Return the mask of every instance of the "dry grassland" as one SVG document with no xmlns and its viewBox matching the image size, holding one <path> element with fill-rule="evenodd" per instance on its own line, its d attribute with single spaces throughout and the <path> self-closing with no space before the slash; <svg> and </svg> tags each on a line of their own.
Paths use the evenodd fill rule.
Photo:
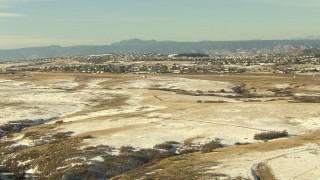
<svg viewBox="0 0 320 180">
<path fill-rule="evenodd" d="M 114 175 L 131 170 L 113 179 L 244 179 L 253 178 L 254 174 L 261 170 L 278 179 L 289 179 L 303 177 L 312 178 L 318 175 L 320 165 L 312 160 L 320 158 L 318 151 L 320 141 L 319 137 L 320 104 L 310 102 L 310 97 L 320 97 L 319 77 L 292 75 L 266 75 L 256 74 L 234 75 L 166 75 L 100 74 L 32 73 L 25 76 L 0 75 L 1 94 L 0 106 L 3 110 L 0 120 L 0 125 L 4 126 L 12 121 L 27 119 L 33 120 L 54 118 L 42 124 L 24 128 L 20 131 L 10 132 L 1 139 L 0 153 L 2 152 L 0 164 L 4 164 L 18 172 L 24 171 L 42 178 L 61 178 L 64 173 L 74 173 L 86 169 L 98 173 L 92 169 L 102 169 L 111 166 L 107 164 L 111 157 L 119 155 L 119 149 L 123 146 L 133 147 L 137 152 L 132 156 L 121 156 L 135 162 L 135 166 L 127 165 L 122 172 L 118 169 L 108 173 Z M 209 153 L 194 152 L 166 158 L 142 157 L 138 150 L 147 149 L 152 154 L 151 148 L 168 141 L 176 141 L 180 143 L 173 153 L 178 153 L 189 148 L 197 148 L 215 139 L 219 138 L 224 146 Z M 263 132 L 286 130 L 290 137 L 266 142 L 254 140 L 254 135 Z M 282 166 L 276 165 L 280 163 L 286 164 L 295 163 L 299 157 L 307 165 L 302 167 Z M 257 169 L 253 168 L 260 163 L 266 163 L 269 165 Z M 120 159 L 112 159 L 118 163 L 125 163 Z M 81 174 L 89 178 L 89 174 Z M 284 176 L 290 170 L 291 174 Z"/>
</svg>

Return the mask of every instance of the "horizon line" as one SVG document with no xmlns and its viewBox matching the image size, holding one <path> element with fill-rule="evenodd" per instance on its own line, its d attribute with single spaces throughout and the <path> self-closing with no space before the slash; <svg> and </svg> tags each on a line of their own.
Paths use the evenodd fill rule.
<svg viewBox="0 0 320 180">
<path fill-rule="evenodd" d="M 0 49 L 1 50 L 15 50 L 33 48 L 38 48 L 51 47 L 55 47 L 53 46 L 64 48 L 82 46 L 110 46 L 119 43 L 127 41 L 132 41 L 136 40 L 139 41 L 143 41 L 148 42 L 146 41 L 163 42 L 168 42 L 187 43 L 192 43 L 211 42 L 241 42 L 260 41 L 293 41 L 316 40 L 320 40 L 320 37 L 316 36 L 315 37 L 317 38 L 301 38 L 281 39 L 261 39 L 241 40 L 210 40 L 190 41 L 184 41 L 168 40 L 164 40 L 146 39 L 134 38 L 122 40 L 108 44 L 88 44 L 68 45 L 61 45 L 57 44 L 47 45 L 31 46 L 12 48 L 8 48 Z"/>
</svg>

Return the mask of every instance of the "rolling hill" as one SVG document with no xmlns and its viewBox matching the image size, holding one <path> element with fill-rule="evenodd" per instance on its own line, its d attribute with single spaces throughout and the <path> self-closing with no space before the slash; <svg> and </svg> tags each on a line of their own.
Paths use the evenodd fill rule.
<svg viewBox="0 0 320 180">
<path fill-rule="evenodd" d="M 290 50 L 318 49 L 320 48 L 320 40 L 265 40 L 243 41 L 211 41 L 189 42 L 163 41 L 133 39 L 122 41 L 108 45 L 102 45 L 98 46 L 92 45 L 85 45 L 65 47 L 57 46 L 35 47 L 18 49 L 0 50 L 0 61 L 27 60 L 41 58 L 46 58 L 67 56 L 88 55 L 93 54 L 116 53 L 127 53 L 132 52 L 151 53 L 153 52 L 166 54 L 177 53 L 187 53 L 220 54 L 229 54 L 240 53 L 251 54 L 274 53 L 281 53 L 290 51 Z"/>
</svg>

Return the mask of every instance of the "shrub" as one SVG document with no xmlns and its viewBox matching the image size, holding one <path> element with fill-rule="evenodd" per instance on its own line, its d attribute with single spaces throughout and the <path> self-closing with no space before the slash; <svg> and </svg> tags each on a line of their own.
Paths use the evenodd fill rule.
<svg viewBox="0 0 320 180">
<path fill-rule="evenodd" d="M 95 138 L 91 135 L 86 135 L 81 137 L 83 139 L 90 139 Z"/>
<path fill-rule="evenodd" d="M 202 147 L 202 152 L 206 153 L 211 152 L 215 149 L 223 147 L 223 145 L 221 143 L 221 139 L 217 138 L 215 138 L 215 139 L 206 144 L 205 143 Z"/>
<path fill-rule="evenodd" d="M 156 149 L 170 150 L 175 147 L 171 144 L 166 142 L 165 143 L 157 144 L 153 147 Z"/>
<path fill-rule="evenodd" d="M 58 139 L 62 139 L 70 137 L 73 132 L 71 131 L 67 131 L 69 132 L 60 132 L 56 134 L 55 134 L 51 137 Z"/>
<path fill-rule="evenodd" d="M 61 124 L 65 122 L 62 120 L 58 120 L 60 121 L 56 121 L 55 124 Z"/>
<path fill-rule="evenodd" d="M 247 145 L 252 144 L 248 142 L 240 143 L 242 142 L 237 142 L 233 145 Z"/>
<path fill-rule="evenodd" d="M 285 130 L 283 131 L 274 131 L 262 132 L 254 135 L 254 139 L 257 140 L 269 140 L 279 138 L 286 137 L 288 136 L 288 132 Z"/>
<path fill-rule="evenodd" d="M 271 168 L 268 165 L 268 164 L 261 162 L 263 163 L 258 163 L 257 166 L 257 175 L 259 179 L 263 179 L 274 180 L 276 179 Z"/>
<path fill-rule="evenodd" d="M 10 172 L 13 172 L 14 179 L 25 179 L 25 174 L 26 176 L 25 169 L 26 171 L 25 167 L 21 166 L 23 167 L 19 166 L 11 166 L 10 168 Z M 5 177 L 4 179 L 6 179 Z"/>
<path fill-rule="evenodd" d="M 279 97 L 285 97 L 292 96 L 293 94 L 293 89 L 289 87 L 285 88 L 277 88 L 269 89 L 269 91 L 274 92 L 275 95 Z"/>
<path fill-rule="evenodd" d="M 3 148 L 8 147 L 16 143 L 12 141 L 0 141 L 0 149 Z"/>
<path fill-rule="evenodd" d="M 134 151 L 136 149 L 131 146 L 123 146 L 120 148 L 120 152 L 119 153 L 123 155 L 125 155 L 132 154 Z"/>
<path fill-rule="evenodd" d="M 234 92 L 238 94 L 243 94 L 247 92 L 246 88 L 245 90 L 245 85 L 238 85 L 236 86 L 231 88 L 233 91 Z"/>
<path fill-rule="evenodd" d="M 318 96 L 294 96 L 293 98 L 293 102 L 296 103 L 320 103 L 320 97 Z"/>
<path fill-rule="evenodd" d="M 33 132 L 28 132 L 24 134 L 24 138 L 34 136 L 40 135 L 36 132 L 32 131 Z"/>
<path fill-rule="evenodd" d="M 20 145 L 12 147 L 3 154 L 9 154 L 21 151 L 28 148 L 28 146 L 24 145 Z"/>
<path fill-rule="evenodd" d="M 176 144 L 176 145 L 181 144 L 179 142 L 175 141 L 166 141 L 166 143 L 173 144 L 171 145 Z"/>
<path fill-rule="evenodd" d="M 179 153 L 181 154 L 185 154 L 197 152 L 199 151 L 196 149 L 184 149 Z"/>
<path fill-rule="evenodd" d="M 6 131 L 2 131 L 0 126 L 0 139 L 6 135 L 8 133 Z"/>
<path fill-rule="evenodd" d="M 145 163 L 151 162 L 152 161 L 158 158 L 163 158 L 159 150 L 153 149 L 141 149 L 141 150 L 134 153 L 134 156 L 144 160 L 146 161 Z"/>
</svg>

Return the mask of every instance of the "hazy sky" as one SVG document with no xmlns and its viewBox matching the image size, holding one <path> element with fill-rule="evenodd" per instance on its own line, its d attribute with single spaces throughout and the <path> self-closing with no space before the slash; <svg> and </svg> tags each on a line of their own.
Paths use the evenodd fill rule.
<svg viewBox="0 0 320 180">
<path fill-rule="evenodd" d="M 0 49 L 17 48 L 24 47 L 50 45 L 61 45 L 65 46 L 83 44 L 108 44 L 122 40 L 137 38 L 148 40 L 152 39 L 157 40 L 193 41 L 210 40 L 241 40 L 264 39 L 287 39 L 315 35 L 320 36 L 320 0 L 0 0 Z"/>
</svg>

